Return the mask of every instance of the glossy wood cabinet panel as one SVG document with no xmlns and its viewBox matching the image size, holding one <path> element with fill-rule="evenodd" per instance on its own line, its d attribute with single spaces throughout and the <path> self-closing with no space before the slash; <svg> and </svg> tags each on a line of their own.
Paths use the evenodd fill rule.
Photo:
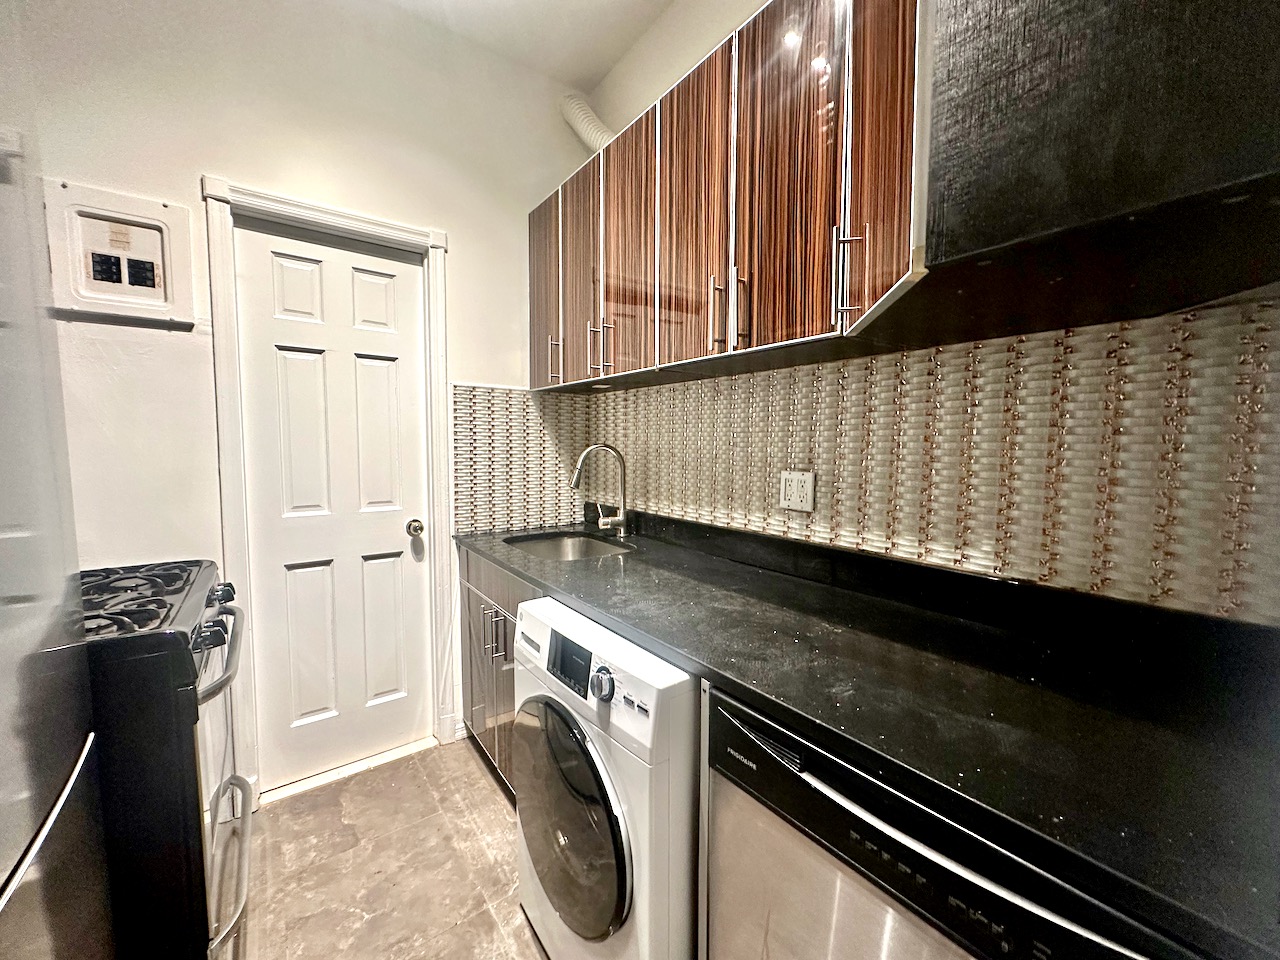
<svg viewBox="0 0 1280 960">
<path fill-rule="evenodd" d="M 910 270 L 912 157 L 914 112 L 916 7 L 914 0 L 864 0 L 855 7 L 853 26 L 852 116 L 850 120 L 851 158 L 851 200 L 848 234 L 861 239 L 842 244 L 841 295 L 842 315 L 847 326 Z"/>
<path fill-rule="evenodd" d="M 764 354 L 717 357 L 755 347 L 789 344 L 788 350 L 808 350 L 807 340 L 837 355 L 873 350 L 872 342 L 846 349 L 834 346 L 839 331 L 853 332 L 866 311 L 910 272 L 917 0 L 773 0 L 567 182 L 561 192 L 560 226 L 563 375 L 530 378 L 553 386 L 631 372 L 625 383 L 638 385 L 649 377 L 688 379 L 746 365 L 772 365 Z M 530 354 L 542 365 L 549 356 L 541 343 Z M 683 364 L 662 377 L 662 367 Z"/>
<path fill-rule="evenodd" d="M 835 230 L 842 220 L 843 154 L 848 6 L 841 0 L 775 0 L 738 32 L 736 176 L 736 264 L 739 282 L 737 347 L 742 348 L 832 332 Z"/>
<path fill-rule="evenodd" d="M 658 264 L 658 346 L 661 363 L 671 363 L 723 352 L 728 348 L 730 319 L 728 293 L 730 254 L 730 158 L 732 147 L 732 40 L 728 40 L 663 97 L 660 106 L 660 148 Z"/>
<path fill-rule="evenodd" d="M 564 184 L 561 191 L 562 214 L 561 223 L 563 382 L 567 383 L 600 375 L 596 335 L 588 331 L 598 329 L 600 321 L 600 218 L 601 156 L 597 154 Z"/>
<path fill-rule="evenodd" d="M 655 256 L 657 111 L 652 107 L 603 149 L 603 263 L 604 273 L 603 322 L 591 345 L 601 353 L 596 361 L 603 375 L 630 372 L 654 365 Z"/>
<path fill-rule="evenodd" d="M 535 388 L 562 382 L 563 362 L 560 323 L 560 197 L 558 190 L 529 214 L 530 377 L 530 387 Z"/>
</svg>

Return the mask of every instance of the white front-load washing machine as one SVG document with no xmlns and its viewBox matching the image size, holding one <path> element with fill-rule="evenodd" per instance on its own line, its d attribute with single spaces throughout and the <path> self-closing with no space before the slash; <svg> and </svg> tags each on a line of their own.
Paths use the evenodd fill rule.
<svg viewBox="0 0 1280 960">
<path fill-rule="evenodd" d="M 520 604 L 515 655 L 516 716 L 512 742 L 512 778 L 517 801 L 519 894 L 522 905 L 550 960 L 689 960 L 694 954 L 698 738 L 698 692 L 694 678 L 549 597 Z"/>
</svg>

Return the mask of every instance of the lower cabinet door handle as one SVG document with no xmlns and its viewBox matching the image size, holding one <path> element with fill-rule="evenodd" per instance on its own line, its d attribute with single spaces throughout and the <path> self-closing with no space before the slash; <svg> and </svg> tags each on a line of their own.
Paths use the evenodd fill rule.
<svg viewBox="0 0 1280 960">
<path fill-rule="evenodd" d="M 495 610 L 493 618 L 491 622 L 493 629 L 493 646 L 491 659 L 505 658 L 507 642 L 506 644 L 507 631 L 498 629 L 499 623 L 507 624 L 507 616 L 499 611 Z M 499 635 L 501 632 L 502 642 L 499 644 Z"/>
<path fill-rule="evenodd" d="M 492 615 L 493 617 L 494 609 L 487 606 L 481 606 L 481 614 L 483 622 L 482 629 L 482 652 L 486 654 L 490 653 L 491 647 Z"/>
</svg>

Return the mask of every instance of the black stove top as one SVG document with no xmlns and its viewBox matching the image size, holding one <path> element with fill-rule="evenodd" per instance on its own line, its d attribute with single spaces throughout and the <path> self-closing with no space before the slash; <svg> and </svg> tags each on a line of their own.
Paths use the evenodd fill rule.
<svg viewBox="0 0 1280 960">
<path fill-rule="evenodd" d="M 81 588 L 86 636 L 91 640 L 137 633 L 149 633 L 176 629 L 190 632 L 198 627 L 203 611 L 211 601 L 210 592 L 217 580 L 216 566 L 210 561 L 191 560 L 81 571 Z"/>
</svg>

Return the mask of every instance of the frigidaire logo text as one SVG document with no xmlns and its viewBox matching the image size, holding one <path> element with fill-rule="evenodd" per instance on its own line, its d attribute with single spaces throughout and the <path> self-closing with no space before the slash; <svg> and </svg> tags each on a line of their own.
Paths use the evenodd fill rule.
<svg viewBox="0 0 1280 960">
<path fill-rule="evenodd" d="M 754 771 L 758 770 L 756 763 L 750 760 L 739 752 L 730 747 L 726 750 L 730 755 L 741 762 Z"/>
</svg>

